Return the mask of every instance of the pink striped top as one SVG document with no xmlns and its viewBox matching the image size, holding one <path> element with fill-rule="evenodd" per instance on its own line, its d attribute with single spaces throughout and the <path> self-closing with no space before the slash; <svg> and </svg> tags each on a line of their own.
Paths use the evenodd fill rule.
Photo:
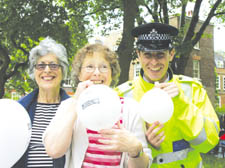
<svg viewBox="0 0 225 168">
<path fill-rule="evenodd" d="M 101 138 L 101 136 L 98 132 L 88 129 L 87 128 L 88 140 L 89 138 L 89 143 L 85 156 L 82 166 L 82 168 L 119 168 L 122 154 L 121 152 L 115 152 L 99 149 L 100 146 L 105 145 L 97 141 Z M 113 128 L 118 129 L 118 127 L 116 123 Z M 121 98 L 121 104 L 125 103 L 124 102 L 123 98 Z M 120 122 L 122 125 L 122 119 L 121 117 Z M 122 111 L 121 112 L 122 114 Z"/>
</svg>

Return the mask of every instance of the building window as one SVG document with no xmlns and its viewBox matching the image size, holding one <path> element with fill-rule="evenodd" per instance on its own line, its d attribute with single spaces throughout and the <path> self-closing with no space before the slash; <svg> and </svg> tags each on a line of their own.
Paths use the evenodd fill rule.
<svg viewBox="0 0 225 168">
<path fill-rule="evenodd" d="M 134 79 L 138 77 L 140 73 L 141 67 L 140 63 L 138 62 L 134 64 Z"/>
<path fill-rule="evenodd" d="M 219 74 L 216 78 L 216 89 L 219 90 L 220 90 L 220 78 Z"/>
<path fill-rule="evenodd" d="M 200 79 L 200 67 L 199 60 L 193 60 L 193 77 L 199 79 Z"/>
<path fill-rule="evenodd" d="M 219 68 L 223 68 L 224 66 L 224 62 L 220 60 L 216 61 L 216 66 Z"/>
<path fill-rule="evenodd" d="M 223 76 L 223 90 L 225 90 L 225 76 Z"/>
</svg>

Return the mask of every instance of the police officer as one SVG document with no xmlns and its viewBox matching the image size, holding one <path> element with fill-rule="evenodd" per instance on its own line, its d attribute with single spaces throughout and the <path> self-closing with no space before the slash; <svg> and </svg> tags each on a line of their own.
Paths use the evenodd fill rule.
<svg viewBox="0 0 225 168">
<path fill-rule="evenodd" d="M 173 38 L 178 35 L 178 30 L 174 27 L 166 24 L 156 23 L 149 23 L 137 27 L 132 30 L 132 35 L 137 38 L 136 49 L 137 54 L 142 67 L 139 77 L 135 80 L 126 82 L 116 88 L 120 95 L 126 97 L 131 97 L 139 102 L 143 95 L 154 87 L 157 87 L 162 89 L 168 93 L 172 99 L 174 104 L 174 113 L 170 120 L 163 124 L 159 123 L 158 121 L 146 124 L 147 129 L 146 134 L 154 159 L 151 168 L 161 167 L 178 168 L 199 168 L 203 167 L 200 153 L 205 153 L 212 149 L 217 144 L 219 139 L 218 135 L 219 131 L 219 121 L 205 90 L 201 83 L 189 77 L 181 75 L 174 75 L 169 67 L 169 62 L 174 58 Z M 151 106 L 149 106 L 149 112 L 155 113 L 151 110 Z"/>
</svg>

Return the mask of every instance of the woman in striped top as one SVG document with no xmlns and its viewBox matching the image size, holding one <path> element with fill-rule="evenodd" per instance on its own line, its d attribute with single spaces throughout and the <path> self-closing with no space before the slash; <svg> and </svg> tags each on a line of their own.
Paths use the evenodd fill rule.
<svg viewBox="0 0 225 168">
<path fill-rule="evenodd" d="M 121 98 L 122 109 L 121 114 L 121 119 L 115 124 L 113 128 L 101 130 L 97 132 L 84 127 L 77 116 L 76 107 L 76 102 L 83 90 L 94 84 L 104 84 L 113 87 L 117 84 L 120 71 L 120 69 L 116 54 L 107 47 L 101 44 L 92 44 L 84 47 L 78 51 L 73 62 L 73 75 L 72 77 L 75 81 L 75 85 L 77 86 L 75 95 L 61 104 L 54 118 L 47 129 L 43 138 L 46 150 L 49 155 L 54 158 L 60 157 L 66 153 L 66 161 L 65 168 L 146 168 L 150 165 L 152 160 L 151 153 L 147 146 L 147 142 L 145 138 L 143 123 L 137 112 L 138 110 L 136 102 L 126 99 Z"/>
<path fill-rule="evenodd" d="M 41 41 L 39 45 L 35 47 L 30 51 L 29 62 L 30 67 L 29 68 L 30 77 L 37 83 L 38 88 L 24 97 L 19 101 L 25 108 L 28 112 L 32 122 L 32 133 L 30 142 L 28 148 L 25 153 L 17 163 L 12 168 L 25 168 L 30 167 L 35 168 L 63 168 L 65 158 L 53 159 L 47 155 L 44 146 L 42 142 L 42 135 L 51 120 L 55 115 L 55 113 L 59 106 L 61 101 L 67 99 L 69 97 L 64 90 L 60 88 L 62 79 L 66 77 L 68 66 L 67 55 L 65 47 L 52 39 L 48 37 Z"/>
</svg>

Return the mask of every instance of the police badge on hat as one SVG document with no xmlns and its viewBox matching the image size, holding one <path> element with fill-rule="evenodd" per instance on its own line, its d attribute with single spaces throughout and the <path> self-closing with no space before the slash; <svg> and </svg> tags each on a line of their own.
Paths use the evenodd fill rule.
<svg viewBox="0 0 225 168">
<path fill-rule="evenodd" d="M 132 33 L 132 36 L 137 37 L 137 48 L 142 51 L 148 52 L 153 51 L 157 51 L 166 50 L 170 48 L 172 48 L 172 41 L 173 37 L 177 36 L 178 32 L 178 29 L 172 26 L 166 24 L 158 23 L 149 23 L 134 28 L 131 33 Z"/>
</svg>

